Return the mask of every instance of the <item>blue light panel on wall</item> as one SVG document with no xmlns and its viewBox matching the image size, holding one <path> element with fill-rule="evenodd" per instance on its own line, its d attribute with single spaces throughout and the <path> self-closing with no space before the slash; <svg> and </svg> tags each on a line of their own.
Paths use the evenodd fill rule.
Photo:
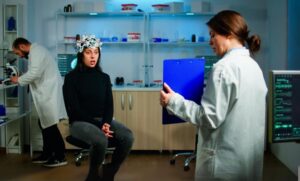
<svg viewBox="0 0 300 181">
<path fill-rule="evenodd" d="M 200 104 L 202 94 L 203 94 L 204 81 L 205 59 L 203 58 L 195 58 L 193 59 L 174 59 L 164 60 L 163 67 L 163 81 L 169 85 L 174 91 L 182 95 L 186 99 L 191 100 L 199 104 Z M 169 115 L 165 108 L 163 108 L 163 124 L 170 124 L 186 122 L 173 115 Z"/>
</svg>

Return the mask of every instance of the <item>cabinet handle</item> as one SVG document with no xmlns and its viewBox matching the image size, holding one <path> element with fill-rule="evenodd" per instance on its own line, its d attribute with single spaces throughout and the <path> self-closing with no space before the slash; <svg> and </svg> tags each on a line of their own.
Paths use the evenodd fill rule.
<svg viewBox="0 0 300 181">
<path fill-rule="evenodd" d="M 125 106 L 124 102 L 125 102 L 124 98 L 124 94 L 122 94 L 121 99 L 121 108 L 123 111 L 125 107 L 124 104 Z"/>
<path fill-rule="evenodd" d="M 129 94 L 129 109 L 132 110 L 133 104 L 132 96 L 133 95 Z"/>
</svg>

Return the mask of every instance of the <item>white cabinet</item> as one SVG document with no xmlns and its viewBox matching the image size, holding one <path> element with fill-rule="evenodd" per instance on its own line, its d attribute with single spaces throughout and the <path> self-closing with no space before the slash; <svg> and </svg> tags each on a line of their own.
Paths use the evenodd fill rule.
<svg viewBox="0 0 300 181">
<path fill-rule="evenodd" d="M 162 120 L 162 108 L 159 103 L 159 90 L 147 91 L 143 90 L 137 91 L 139 90 L 113 90 L 114 106 L 114 116 L 117 121 L 121 122 L 129 128 L 133 133 L 134 137 L 134 141 L 133 150 L 159 150 L 157 151 L 166 150 L 194 150 L 195 148 L 196 127 L 188 123 L 175 124 L 171 124 L 163 125 Z"/>
<path fill-rule="evenodd" d="M 177 124 L 168 124 L 163 126 L 163 149 L 166 150 L 194 150 L 195 148 L 196 130 L 196 126 L 189 123 L 181 123 Z"/>
<path fill-rule="evenodd" d="M 114 105 L 114 116 L 117 121 L 121 122 L 127 126 L 133 133 L 134 137 L 134 141 L 133 150 L 162 150 L 163 138 L 163 129 L 161 117 L 162 117 L 162 110 L 159 104 L 159 91 L 113 91 Z"/>
</svg>

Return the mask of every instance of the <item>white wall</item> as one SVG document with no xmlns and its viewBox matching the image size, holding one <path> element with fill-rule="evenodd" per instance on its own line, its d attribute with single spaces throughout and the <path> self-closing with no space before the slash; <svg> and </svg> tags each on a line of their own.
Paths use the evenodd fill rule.
<svg viewBox="0 0 300 181">
<path fill-rule="evenodd" d="M 276 69 L 281 69 L 283 70 L 288 68 L 288 32 L 287 27 L 288 21 L 287 23 L 288 17 L 287 19 L 288 11 L 287 0 L 268 0 L 268 16 L 269 38 L 269 43 L 270 47 L 269 48 L 270 52 L 269 56 L 269 70 Z M 278 159 L 283 163 L 297 176 L 297 170 L 300 165 L 300 144 L 292 143 L 277 143 L 275 144 L 271 144 L 271 150 Z M 299 38 L 297 41 L 299 44 Z M 299 48 L 297 51 L 299 52 Z"/>
</svg>

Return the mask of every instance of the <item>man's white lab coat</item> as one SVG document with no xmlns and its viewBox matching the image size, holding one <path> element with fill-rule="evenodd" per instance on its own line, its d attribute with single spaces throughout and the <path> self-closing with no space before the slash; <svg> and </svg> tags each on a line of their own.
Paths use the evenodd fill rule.
<svg viewBox="0 0 300 181">
<path fill-rule="evenodd" d="M 203 142 L 198 144 L 195 180 L 228 180 L 233 181 L 237 180 L 242 181 L 257 181 L 262 180 L 263 156 L 264 151 L 265 129 L 265 112 L 267 88 L 261 70 L 258 65 L 249 55 L 249 51 L 245 48 L 231 50 L 218 62 L 214 65 L 201 101 L 201 106 L 191 101 L 185 100 L 181 95 L 177 94 L 171 97 L 166 110 L 198 126 L 199 130 L 198 134 Z"/>
<path fill-rule="evenodd" d="M 28 62 L 28 70 L 26 73 L 19 77 L 18 81 L 20 85 L 25 85 L 29 84 L 31 91 L 34 103 L 39 117 L 41 121 L 41 125 L 43 129 L 51 126 L 58 123 L 60 118 L 67 118 L 67 116 L 63 99 L 62 88 L 63 83 L 56 62 L 47 50 L 41 46 L 35 43 L 33 43 L 30 48 L 30 52 Z"/>
</svg>

